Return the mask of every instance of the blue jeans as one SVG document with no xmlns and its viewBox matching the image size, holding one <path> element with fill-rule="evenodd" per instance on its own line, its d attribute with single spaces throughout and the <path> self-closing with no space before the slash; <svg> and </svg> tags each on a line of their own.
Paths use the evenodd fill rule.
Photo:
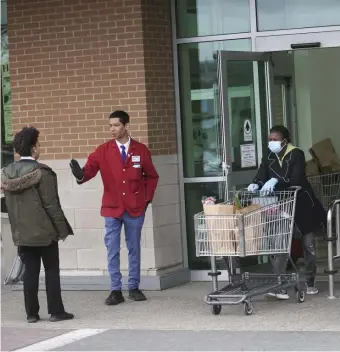
<svg viewBox="0 0 340 352">
<path fill-rule="evenodd" d="M 120 270 L 120 255 L 121 233 L 122 225 L 124 224 L 126 243 L 128 251 L 129 269 L 128 289 L 135 289 L 139 287 L 140 279 L 141 246 L 141 234 L 145 216 L 143 215 L 139 217 L 132 217 L 126 213 L 120 218 L 115 218 L 105 217 L 105 227 L 106 231 L 105 238 L 105 244 L 107 249 L 108 269 L 111 281 L 111 290 L 122 290 L 122 281 L 121 283 L 122 276 Z"/>
</svg>

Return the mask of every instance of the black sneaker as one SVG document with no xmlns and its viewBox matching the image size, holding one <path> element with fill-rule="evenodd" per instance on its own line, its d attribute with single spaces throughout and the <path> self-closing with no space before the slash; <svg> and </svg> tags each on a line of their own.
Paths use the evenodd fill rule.
<svg viewBox="0 0 340 352">
<path fill-rule="evenodd" d="M 125 300 L 123 296 L 121 291 L 112 291 L 108 297 L 105 301 L 105 304 L 108 305 L 117 305 L 124 302 Z"/>
<path fill-rule="evenodd" d="M 146 298 L 142 291 L 141 291 L 137 288 L 138 289 L 133 289 L 129 290 L 129 294 L 128 298 L 135 301 L 145 301 L 146 299 Z"/>
<path fill-rule="evenodd" d="M 36 323 L 40 320 L 40 316 L 38 315 L 34 316 L 28 316 L 27 318 L 27 322 L 30 323 Z"/>
<path fill-rule="evenodd" d="M 74 318 L 74 315 L 70 313 L 65 312 L 60 314 L 55 314 L 51 315 L 50 319 L 48 319 L 52 322 L 57 322 L 66 320 L 70 320 Z"/>
</svg>

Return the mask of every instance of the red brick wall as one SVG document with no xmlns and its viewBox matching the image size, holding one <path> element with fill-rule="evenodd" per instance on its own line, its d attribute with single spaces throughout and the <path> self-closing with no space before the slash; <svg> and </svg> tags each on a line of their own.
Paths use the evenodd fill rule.
<svg viewBox="0 0 340 352">
<path fill-rule="evenodd" d="M 108 116 L 112 110 L 121 109 L 128 111 L 131 118 L 131 128 L 133 137 L 149 145 L 153 154 L 171 154 L 176 152 L 174 96 L 172 61 L 170 9 L 168 0 L 10 0 L 8 4 L 8 24 L 12 98 L 13 126 L 15 131 L 27 124 L 37 126 L 41 132 L 42 155 L 44 159 L 67 159 L 71 156 L 78 158 L 86 157 L 95 147 L 111 137 L 108 128 Z"/>
<path fill-rule="evenodd" d="M 173 76 L 173 63 L 170 1 L 164 0 L 142 0 L 142 10 L 144 45 L 145 71 L 146 95 L 146 99 L 149 123 L 149 143 L 153 149 L 160 149 L 164 155 L 168 149 L 171 153 L 176 153 L 176 129 Z"/>
</svg>

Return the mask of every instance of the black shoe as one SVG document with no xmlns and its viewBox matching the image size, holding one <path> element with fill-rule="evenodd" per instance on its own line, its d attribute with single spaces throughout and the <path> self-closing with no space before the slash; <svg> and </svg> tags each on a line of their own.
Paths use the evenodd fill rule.
<svg viewBox="0 0 340 352">
<path fill-rule="evenodd" d="M 125 300 L 123 296 L 121 291 L 112 291 L 108 297 L 105 301 L 105 304 L 108 305 L 117 305 L 124 302 Z"/>
<path fill-rule="evenodd" d="M 129 290 L 129 294 L 128 298 L 135 301 L 145 301 L 146 299 L 146 298 L 142 291 L 141 291 L 137 288 L 138 289 L 133 289 Z"/>
<path fill-rule="evenodd" d="M 314 287 L 315 283 L 315 279 L 313 278 L 308 278 L 306 281 L 307 286 L 310 287 Z"/>
<path fill-rule="evenodd" d="M 27 322 L 30 323 L 36 323 L 40 320 L 40 316 L 38 315 L 34 316 L 28 316 L 27 318 Z"/>
<path fill-rule="evenodd" d="M 52 314 L 49 320 L 52 322 L 57 322 L 66 320 L 70 320 L 74 318 L 74 315 L 70 313 L 64 312 L 65 313 L 57 314 Z"/>
</svg>

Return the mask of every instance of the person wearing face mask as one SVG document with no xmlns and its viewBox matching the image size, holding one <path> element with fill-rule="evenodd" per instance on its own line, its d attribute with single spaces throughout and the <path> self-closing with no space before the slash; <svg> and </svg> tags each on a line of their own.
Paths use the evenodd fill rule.
<svg viewBox="0 0 340 352">
<path fill-rule="evenodd" d="M 315 241 L 313 232 L 320 228 L 321 224 L 326 224 L 326 213 L 319 200 L 314 193 L 305 173 L 305 156 L 303 151 L 291 144 L 289 131 L 283 126 L 278 125 L 271 128 L 270 133 L 268 146 L 269 154 L 263 158 L 259 169 L 256 176 L 253 181 L 248 187 L 248 191 L 253 192 L 259 190 L 262 194 L 266 194 L 276 191 L 283 191 L 292 186 L 298 186 L 302 188 L 298 193 L 297 197 L 295 213 L 295 227 L 301 235 L 304 253 L 304 258 L 306 270 L 307 294 L 317 294 L 319 290 L 315 287 L 316 265 Z M 281 269 L 281 272 L 285 270 L 287 263 L 287 256 L 283 255 L 276 257 L 274 261 L 276 266 Z M 279 290 L 268 295 L 281 299 L 290 299 L 286 290 Z"/>
</svg>

